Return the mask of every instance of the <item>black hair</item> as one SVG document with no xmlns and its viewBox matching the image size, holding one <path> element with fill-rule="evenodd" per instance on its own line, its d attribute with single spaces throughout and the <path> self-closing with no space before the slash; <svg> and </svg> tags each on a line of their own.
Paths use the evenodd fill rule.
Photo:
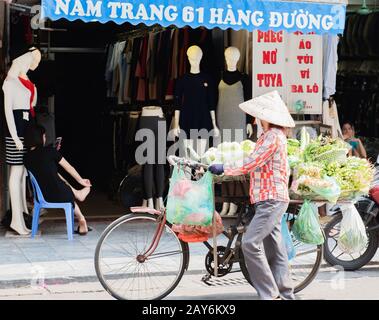
<svg viewBox="0 0 379 320">
<path fill-rule="evenodd" d="M 35 45 L 27 45 L 23 44 L 19 46 L 12 49 L 10 52 L 11 61 L 29 52 L 34 52 L 32 51 L 41 50 Z"/>
<path fill-rule="evenodd" d="M 43 136 L 44 135 L 46 131 L 44 127 L 39 125 L 33 124 L 26 129 L 26 134 L 24 142 L 26 148 L 38 147 L 42 147 L 44 145 Z"/>
<path fill-rule="evenodd" d="M 343 123 L 342 127 L 345 125 L 350 125 L 350 126 L 354 131 L 355 129 L 354 124 L 352 123 L 353 122 L 347 121 Z"/>
</svg>

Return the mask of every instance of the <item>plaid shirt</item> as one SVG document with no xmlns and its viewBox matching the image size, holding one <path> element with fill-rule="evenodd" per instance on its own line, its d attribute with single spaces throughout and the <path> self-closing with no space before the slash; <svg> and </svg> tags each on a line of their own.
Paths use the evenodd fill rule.
<svg viewBox="0 0 379 320">
<path fill-rule="evenodd" d="M 268 200 L 273 200 L 289 202 L 288 186 L 289 172 L 289 167 L 287 159 L 287 142 L 285 134 L 279 129 L 272 128 L 260 136 L 257 142 L 254 150 L 248 158 L 244 159 L 244 165 L 240 168 L 228 168 L 226 167 L 224 171 L 225 175 L 244 175 L 250 173 L 250 197 L 251 203 L 255 203 Z"/>
</svg>

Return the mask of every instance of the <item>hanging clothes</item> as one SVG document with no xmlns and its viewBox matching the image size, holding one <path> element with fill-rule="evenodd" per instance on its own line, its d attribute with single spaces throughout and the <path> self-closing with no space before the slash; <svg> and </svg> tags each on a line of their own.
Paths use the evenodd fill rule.
<svg viewBox="0 0 379 320">
<path fill-rule="evenodd" d="M 179 41 L 179 29 L 175 29 L 177 30 L 173 30 L 172 37 L 171 41 L 172 41 L 171 53 L 170 57 L 169 70 L 169 77 L 165 100 L 170 100 L 174 99 L 174 86 L 175 82 L 178 78 L 178 63 Z"/>
<path fill-rule="evenodd" d="M 335 94 L 336 90 L 336 77 L 338 65 L 338 55 L 337 50 L 339 39 L 337 35 L 327 35 L 327 34 L 323 36 L 323 98 L 327 100 L 330 96 Z"/>
<path fill-rule="evenodd" d="M 124 54 L 126 62 L 125 65 L 125 72 L 123 88 L 122 86 L 121 89 L 123 93 L 123 102 L 126 103 L 130 104 L 131 102 L 131 94 L 130 89 L 131 89 L 130 85 L 131 77 L 131 68 L 132 68 L 131 64 L 132 58 L 133 40 L 129 39 L 126 47 L 125 48 L 125 52 Z"/>
<path fill-rule="evenodd" d="M 212 41 L 214 45 L 215 55 L 214 57 L 215 61 L 216 69 L 219 70 L 223 70 L 225 65 L 225 60 L 224 53 L 225 49 L 224 40 L 225 42 L 224 35 L 224 31 L 218 28 L 215 28 L 211 30 L 212 36 Z"/>
<path fill-rule="evenodd" d="M 189 29 L 185 27 L 182 31 L 181 29 L 179 41 L 181 44 L 179 51 L 179 68 L 178 72 L 179 72 L 178 76 L 181 77 L 188 72 L 188 62 L 186 53 L 189 47 Z"/>
<path fill-rule="evenodd" d="M 249 49 L 248 45 L 249 39 L 249 32 L 246 30 L 241 30 L 237 31 L 233 30 L 229 30 L 229 39 L 230 45 L 239 49 L 241 56 L 239 61 L 238 62 L 237 67 L 240 72 L 247 73 L 249 72 L 249 66 L 248 68 L 249 63 L 248 61 L 249 53 Z"/>
<path fill-rule="evenodd" d="M 337 108 L 335 101 L 333 101 L 331 106 L 329 106 L 329 100 L 325 100 L 323 103 L 323 124 L 328 125 L 332 127 L 332 137 L 334 138 L 341 137 L 343 136 L 342 131 L 340 124 L 339 119 Z"/>
<path fill-rule="evenodd" d="M 155 54 L 157 43 L 156 38 L 157 40 L 157 35 L 153 33 L 150 33 L 149 36 L 148 45 L 147 62 L 147 67 L 146 71 L 148 83 L 148 92 L 149 100 L 156 100 L 157 98 L 156 85 L 155 73 L 156 63 Z"/>
</svg>

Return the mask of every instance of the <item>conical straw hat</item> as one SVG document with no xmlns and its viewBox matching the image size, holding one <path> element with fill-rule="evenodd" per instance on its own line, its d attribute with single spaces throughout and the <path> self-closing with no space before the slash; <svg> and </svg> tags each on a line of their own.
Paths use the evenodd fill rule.
<svg viewBox="0 0 379 320">
<path fill-rule="evenodd" d="M 281 98 L 277 91 L 273 91 L 257 97 L 242 103 L 239 106 L 243 111 L 252 116 L 258 119 L 266 121 L 272 124 L 290 128 L 295 126 L 294 120 L 290 114 L 287 107 Z"/>
</svg>

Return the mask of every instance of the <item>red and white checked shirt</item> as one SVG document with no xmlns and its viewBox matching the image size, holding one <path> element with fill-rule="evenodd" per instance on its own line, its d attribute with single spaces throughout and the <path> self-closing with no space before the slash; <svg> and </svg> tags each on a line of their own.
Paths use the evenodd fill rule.
<svg viewBox="0 0 379 320">
<path fill-rule="evenodd" d="M 224 168 L 225 175 L 244 175 L 250 173 L 250 199 L 252 204 L 263 201 L 270 200 L 289 202 L 288 186 L 288 182 L 290 170 L 287 158 L 287 140 L 285 135 L 282 130 L 276 128 L 272 128 L 261 135 L 256 144 L 254 151 L 250 154 L 248 158 L 244 159 L 244 165 L 240 168 Z"/>
</svg>

